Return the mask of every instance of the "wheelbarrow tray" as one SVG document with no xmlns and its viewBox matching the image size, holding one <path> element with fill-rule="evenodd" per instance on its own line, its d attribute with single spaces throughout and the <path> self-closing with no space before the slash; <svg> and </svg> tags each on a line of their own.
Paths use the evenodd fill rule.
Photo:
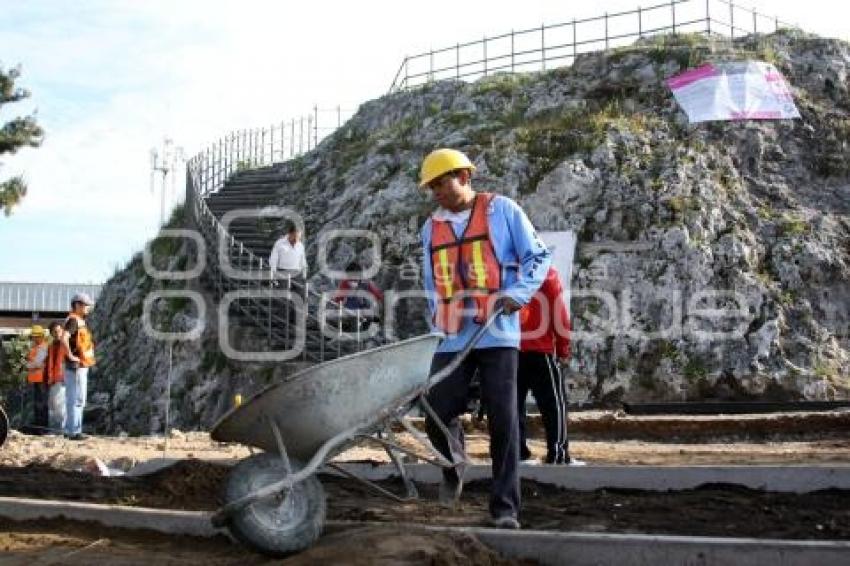
<svg viewBox="0 0 850 566">
<path fill-rule="evenodd" d="M 325 442 L 346 431 L 368 432 L 371 428 L 377 429 L 388 412 L 398 407 L 427 382 L 432 357 L 439 340 L 437 336 L 425 335 L 354 354 L 316 365 L 291 375 L 282 382 L 268 387 L 244 403 L 225 414 L 211 431 L 211 439 L 222 442 L 234 442 L 256 447 L 266 451 L 277 451 L 277 444 L 269 418 L 277 425 L 289 456 L 305 462 L 311 459 Z"/>
</svg>

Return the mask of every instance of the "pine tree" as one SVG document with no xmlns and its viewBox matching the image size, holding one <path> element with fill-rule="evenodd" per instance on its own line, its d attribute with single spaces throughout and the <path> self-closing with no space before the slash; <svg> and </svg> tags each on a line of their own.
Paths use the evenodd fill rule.
<svg viewBox="0 0 850 566">
<path fill-rule="evenodd" d="M 37 124 L 34 116 L 30 115 L 22 117 L 16 117 L 7 122 L 0 127 L 0 156 L 7 154 L 13 154 L 21 147 L 37 147 L 41 143 L 43 136 L 43 129 Z M 4 105 L 18 102 L 29 97 L 31 92 L 20 87 L 16 87 L 15 83 L 20 75 L 20 66 L 5 70 L 0 65 L 0 110 Z M 27 188 L 25 181 L 21 176 L 15 176 L 4 181 L 0 180 L 0 207 L 8 217 L 13 208 L 21 199 L 26 194 Z"/>
</svg>

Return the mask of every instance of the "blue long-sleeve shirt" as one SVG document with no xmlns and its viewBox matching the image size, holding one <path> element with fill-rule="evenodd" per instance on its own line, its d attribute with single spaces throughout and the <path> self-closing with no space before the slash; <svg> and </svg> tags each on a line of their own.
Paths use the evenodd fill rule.
<svg viewBox="0 0 850 566">
<path fill-rule="evenodd" d="M 520 304 L 526 304 L 542 284 L 550 267 L 551 255 L 524 212 L 513 200 L 503 196 L 494 196 L 487 212 L 491 239 L 496 257 L 502 266 L 502 291 Z M 494 324 L 477 344 L 475 348 L 509 347 L 518 348 L 520 341 L 520 327 L 518 313 L 498 317 Z M 421 237 L 423 248 L 423 280 L 425 289 L 428 293 L 432 332 L 441 333 L 433 325 L 436 306 L 430 248 L 431 244 L 432 221 L 430 217 L 422 228 Z M 457 334 L 445 336 L 438 348 L 437 352 L 455 352 L 461 350 L 468 342 L 478 325 L 474 322 L 472 313 L 466 313 L 461 329 Z M 459 219 L 456 214 L 447 217 L 457 238 L 462 235 L 469 220 L 469 215 Z M 472 310 L 472 298 L 466 298 L 467 309 Z"/>
</svg>

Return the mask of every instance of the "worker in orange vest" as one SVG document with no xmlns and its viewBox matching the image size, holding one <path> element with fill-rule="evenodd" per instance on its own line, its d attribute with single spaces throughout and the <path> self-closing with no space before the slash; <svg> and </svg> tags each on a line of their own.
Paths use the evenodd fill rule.
<svg viewBox="0 0 850 566">
<path fill-rule="evenodd" d="M 374 323 L 380 322 L 380 308 L 384 299 L 384 293 L 374 282 L 363 277 L 364 270 L 358 261 L 352 261 L 347 265 L 346 270 L 347 277 L 341 281 L 331 300 L 341 305 L 348 311 L 347 316 L 338 322 L 345 332 L 359 331 L 365 331 Z M 350 313 L 354 313 L 353 317 Z"/>
<path fill-rule="evenodd" d="M 94 341 L 86 320 L 95 302 L 87 293 L 79 293 L 73 296 L 71 303 L 71 311 L 65 321 L 64 331 L 62 340 L 67 349 L 65 378 L 66 400 L 66 438 L 73 440 L 81 440 L 86 438 L 82 433 L 83 412 L 86 404 L 87 390 L 87 380 L 89 369 L 95 365 Z"/>
<path fill-rule="evenodd" d="M 62 323 L 54 320 L 47 328 L 52 339 L 48 347 L 44 370 L 45 374 L 45 380 L 48 386 L 48 420 L 51 431 L 63 431 L 65 427 L 66 401 L 64 380 L 67 351 L 63 338 L 64 330 Z"/>
<path fill-rule="evenodd" d="M 27 380 L 33 390 L 33 409 L 34 413 L 33 430 L 36 434 L 43 434 L 47 431 L 48 423 L 48 387 L 44 377 L 44 368 L 47 355 L 46 333 L 43 327 L 39 325 L 33 325 L 30 334 L 32 344 L 27 356 Z"/>
<path fill-rule="evenodd" d="M 433 332 L 444 335 L 432 360 L 431 373 L 435 374 L 450 364 L 499 304 L 507 315 L 498 317 L 457 369 L 430 389 L 427 399 L 437 418 L 447 426 L 451 438 L 446 437 L 436 420 L 429 415 L 425 421 L 430 442 L 447 458 L 458 464 L 462 458 L 463 435 L 458 418 L 467 408 L 471 380 L 477 371 L 480 379 L 482 399 L 487 408 L 493 478 L 489 507 L 492 526 L 519 529 L 520 495 L 518 470 L 519 442 L 516 375 L 520 328 L 517 312 L 528 301 L 542 283 L 551 261 L 551 255 L 521 208 L 508 197 L 472 190 L 471 178 L 475 168 L 467 156 L 453 149 L 438 149 L 425 158 L 421 166 L 420 187 L 428 187 L 438 208 L 426 222 L 421 233 L 424 252 L 423 282 L 428 298 Z M 449 503 L 459 499 L 463 484 L 462 467 L 445 470 L 439 492 L 441 502 Z"/>
</svg>

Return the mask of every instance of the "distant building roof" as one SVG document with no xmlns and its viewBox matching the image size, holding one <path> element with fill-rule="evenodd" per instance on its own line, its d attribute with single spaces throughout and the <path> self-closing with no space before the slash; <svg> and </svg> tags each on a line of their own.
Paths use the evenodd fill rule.
<svg viewBox="0 0 850 566">
<path fill-rule="evenodd" d="M 103 285 L 83 284 L 48 283 L 0 282 L 0 311 L 28 313 L 41 312 L 65 312 L 69 310 L 71 298 L 77 293 L 82 292 L 88 293 L 96 302 Z"/>
</svg>

